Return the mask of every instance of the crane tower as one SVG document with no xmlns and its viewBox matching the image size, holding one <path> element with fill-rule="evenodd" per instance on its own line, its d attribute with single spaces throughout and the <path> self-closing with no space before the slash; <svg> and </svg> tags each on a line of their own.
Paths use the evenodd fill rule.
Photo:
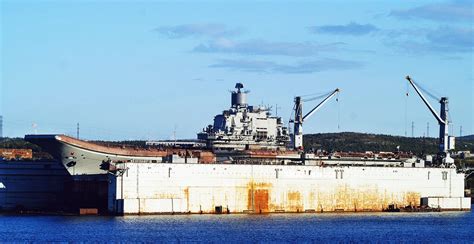
<svg viewBox="0 0 474 244">
<path fill-rule="evenodd" d="M 439 153 L 445 156 L 445 162 L 450 163 L 454 162 L 449 155 L 449 150 L 453 150 L 455 147 L 455 136 L 449 136 L 449 130 L 448 109 L 448 105 L 449 101 L 447 97 L 442 97 L 439 99 L 440 107 L 440 114 L 437 113 L 421 92 L 415 82 L 411 78 L 410 76 L 406 76 L 406 78 L 415 90 L 437 121 L 440 127 L 439 130 Z"/>
<path fill-rule="evenodd" d="M 322 96 L 326 96 L 320 103 L 305 115 L 303 117 L 303 101 L 308 101 L 317 99 L 318 97 L 304 100 L 299 96 L 295 97 L 294 104 L 295 117 L 293 121 L 289 121 L 294 123 L 294 130 L 292 140 L 293 148 L 297 150 L 303 150 L 303 122 L 317 111 L 330 99 L 340 92 L 340 89 L 336 89 L 328 94 Z"/>
</svg>

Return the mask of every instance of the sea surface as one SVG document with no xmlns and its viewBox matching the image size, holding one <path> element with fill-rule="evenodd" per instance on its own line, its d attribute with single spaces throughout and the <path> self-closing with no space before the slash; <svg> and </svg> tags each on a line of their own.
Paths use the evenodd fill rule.
<svg viewBox="0 0 474 244">
<path fill-rule="evenodd" d="M 38 216 L 0 215 L 0 242 L 63 242 L 67 241 L 78 242 L 230 242 L 234 243 L 265 242 L 388 242 L 396 243 L 405 242 L 440 243 L 474 243 L 474 212 L 443 212 L 439 213 L 339 213 L 335 214 L 323 213 L 301 214 L 239 215 L 173 215 L 108 217 L 98 216 Z"/>
</svg>

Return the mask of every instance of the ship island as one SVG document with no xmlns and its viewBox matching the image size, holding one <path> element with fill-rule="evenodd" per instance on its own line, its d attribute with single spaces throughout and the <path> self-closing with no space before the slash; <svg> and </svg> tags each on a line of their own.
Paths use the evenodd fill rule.
<svg viewBox="0 0 474 244">
<path fill-rule="evenodd" d="M 304 150 L 303 145 L 303 123 L 341 91 L 336 89 L 324 95 L 318 105 L 303 114 L 303 104 L 306 100 L 298 96 L 294 98 L 293 116 L 287 127 L 281 117 L 273 116 L 268 107 L 249 105 L 247 101 L 248 93 L 242 83 L 237 83 L 231 94 L 230 107 L 214 117 L 213 123 L 204 127 L 194 140 L 147 141 L 142 147 L 114 146 L 58 134 L 33 134 L 25 136 L 25 140 L 39 146 L 54 157 L 56 163 L 2 163 L 3 171 L 10 170 L 10 177 L 0 178 L 3 193 L 2 208 L 44 209 L 49 207 L 66 211 L 80 209 L 81 213 L 97 213 L 115 215 L 140 214 L 150 214 L 303 213 L 385 211 L 471 211 L 471 198 L 465 197 L 464 186 L 465 174 L 456 168 L 449 152 L 454 149 L 454 138 L 448 134 L 448 99 L 444 97 L 440 99 L 441 108 L 439 114 L 428 102 L 414 81 L 407 76 L 409 82 L 440 125 L 439 144 L 439 153 L 433 157 L 422 158 L 401 151 L 387 152 L 327 152 L 323 150 Z M 16 184 L 16 193 L 8 195 L 5 190 L 19 179 L 25 184 Z"/>
</svg>

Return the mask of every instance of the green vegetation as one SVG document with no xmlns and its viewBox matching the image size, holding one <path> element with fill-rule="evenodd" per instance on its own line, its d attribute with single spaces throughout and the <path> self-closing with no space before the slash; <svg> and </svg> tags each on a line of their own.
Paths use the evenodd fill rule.
<svg viewBox="0 0 474 244">
<path fill-rule="evenodd" d="M 0 148 L 13 149 L 32 149 L 34 153 L 35 152 L 40 152 L 42 151 L 40 147 L 36 145 L 26 141 L 22 138 L 0 138 Z"/>
<path fill-rule="evenodd" d="M 53 159 L 53 157 L 48 153 L 43 151 L 40 147 L 36 145 L 26 141 L 22 138 L 0 138 L 0 148 L 11 149 L 31 149 L 33 152 L 33 159 L 38 160 L 46 160 Z"/>
<path fill-rule="evenodd" d="M 434 154 L 438 151 L 437 138 L 416 138 L 397 136 L 368 134 L 364 133 L 346 132 L 340 133 L 330 133 L 312 134 L 304 135 L 304 145 L 306 150 L 316 150 L 321 149 L 332 152 L 335 151 L 351 151 L 355 152 L 374 151 L 396 151 L 398 145 L 401 151 L 411 152 L 417 155 L 428 154 Z M 0 138 L 0 148 L 16 148 L 31 149 L 36 153 L 42 153 L 41 147 L 25 141 L 21 138 Z M 113 146 L 145 147 L 145 142 L 140 140 L 130 141 L 101 141 L 97 140 L 92 142 L 104 145 Z M 456 138 L 456 150 L 468 150 L 474 153 L 474 135 Z M 469 164 L 474 164 L 474 162 L 466 161 Z"/>
<path fill-rule="evenodd" d="M 370 134 L 349 132 L 344 132 L 340 133 L 330 133 L 312 134 L 304 135 L 304 149 L 311 150 L 323 149 L 331 152 L 334 151 L 351 151 L 355 152 L 374 151 L 388 151 L 390 152 L 397 151 L 397 146 L 399 146 L 401 151 L 411 152 L 418 155 L 425 154 L 435 154 L 438 150 L 438 138 L 415 138 L 398 136 Z M 467 136 L 456 139 L 456 150 L 467 150 L 474 152 L 474 136 Z"/>
</svg>

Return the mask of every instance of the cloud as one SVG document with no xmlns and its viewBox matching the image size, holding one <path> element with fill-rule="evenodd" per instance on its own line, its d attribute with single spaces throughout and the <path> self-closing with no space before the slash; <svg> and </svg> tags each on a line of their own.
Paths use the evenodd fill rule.
<svg viewBox="0 0 474 244">
<path fill-rule="evenodd" d="M 350 23 L 345 25 L 331 25 L 313 26 L 309 27 L 309 30 L 314 33 L 334 34 L 337 35 L 348 35 L 359 36 L 368 34 L 374 32 L 378 31 L 378 28 L 373 25 L 369 24 L 360 24 L 353 22 Z"/>
<path fill-rule="evenodd" d="M 390 15 L 403 19 L 411 19 L 416 18 L 432 20 L 437 21 L 465 21 L 472 22 L 474 17 L 473 12 L 473 3 L 467 0 L 465 1 L 456 1 L 441 3 L 436 3 L 424 5 L 417 7 L 408 9 L 400 10 L 395 10 L 391 11 Z"/>
<path fill-rule="evenodd" d="M 268 73 L 280 73 L 293 74 L 312 73 L 330 70 L 341 70 L 354 69 L 363 67 L 362 63 L 358 62 L 327 58 L 325 59 L 301 62 L 292 65 L 290 64 L 279 64 L 271 61 L 251 60 L 244 59 L 237 60 L 223 59 L 214 64 L 210 65 L 211 68 L 224 68 L 232 70 L 247 72 Z"/>
<path fill-rule="evenodd" d="M 256 40 L 237 42 L 224 38 L 217 38 L 219 39 L 207 43 L 196 46 L 193 50 L 194 52 L 213 53 L 233 53 L 249 55 L 275 55 L 299 57 L 312 56 L 319 54 L 319 52 L 328 51 L 334 51 L 339 49 L 339 47 L 346 44 L 340 42 L 327 44 L 319 44 L 308 42 L 270 42 L 262 40 Z"/>
<path fill-rule="evenodd" d="M 403 50 L 405 52 L 407 51 L 411 53 L 421 54 L 434 53 L 472 53 L 474 46 L 474 33 L 473 29 L 469 28 L 445 27 L 441 27 L 434 30 L 421 30 L 419 36 L 422 38 L 413 38 L 413 36 L 402 36 L 398 39 L 392 38 L 387 41 L 389 45 L 392 45 Z"/>
<path fill-rule="evenodd" d="M 225 36 L 231 36 L 239 34 L 240 30 L 235 29 L 231 29 L 221 24 L 183 24 L 185 25 L 169 26 L 164 26 L 153 29 L 165 37 L 174 39 L 190 37 L 211 37 L 213 38 Z"/>
<path fill-rule="evenodd" d="M 246 60 L 236 60 L 222 59 L 224 60 L 220 60 L 216 63 L 209 66 L 209 67 L 214 68 L 226 68 L 231 70 L 235 70 L 249 72 L 259 72 L 266 73 L 273 69 L 276 65 L 276 63 L 268 61 Z"/>
<path fill-rule="evenodd" d="M 463 51 L 471 49 L 474 47 L 474 32 L 472 28 L 461 28 L 441 27 L 436 30 L 429 32 L 426 37 L 427 37 L 428 41 L 434 44 Z"/>
</svg>

